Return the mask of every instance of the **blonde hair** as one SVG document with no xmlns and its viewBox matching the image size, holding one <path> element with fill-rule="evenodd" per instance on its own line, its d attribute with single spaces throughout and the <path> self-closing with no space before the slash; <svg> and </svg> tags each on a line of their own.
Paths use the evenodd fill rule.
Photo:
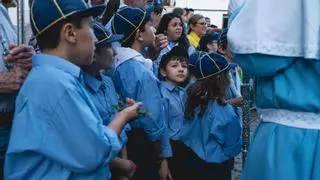
<svg viewBox="0 0 320 180">
<path fill-rule="evenodd" d="M 191 25 L 195 26 L 198 22 L 199 20 L 205 18 L 205 17 L 199 14 L 194 14 L 190 19 L 188 23 L 188 34 L 190 34 L 191 30 L 192 32 Z"/>
</svg>

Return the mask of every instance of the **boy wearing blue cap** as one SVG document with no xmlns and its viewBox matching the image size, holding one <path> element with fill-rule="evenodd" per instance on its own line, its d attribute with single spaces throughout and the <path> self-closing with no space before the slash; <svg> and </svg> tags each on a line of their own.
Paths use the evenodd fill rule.
<svg viewBox="0 0 320 180">
<path fill-rule="evenodd" d="M 188 95 L 185 110 L 185 119 L 181 130 L 179 143 L 173 143 L 173 156 L 180 160 L 180 171 L 178 179 L 189 180 L 208 179 L 231 180 L 231 171 L 233 167 L 233 159 L 241 150 L 241 129 L 239 116 L 233 110 L 231 106 L 225 103 L 226 93 L 230 83 L 228 75 L 229 65 L 224 57 L 214 53 L 210 53 L 203 56 L 196 64 L 196 73 L 197 80 L 188 90 Z"/>
<path fill-rule="evenodd" d="M 94 62 L 90 65 L 81 67 L 84 72 L 84 85 L 90 97 L 97 109 L 102 119 L 104 125 L 108 125 L 113 119 L 117 113 L 119 104 L 118 100 L 118 96 L 114 87 L 112 80 L 107 76 L 103 75 L 101 71 L 111 69 L 113 61 L 114 55 L 114 51 L 111 45 L 112 42 L 119 41 L 123 39 L 123 35 L 112 35 L 108 34 L 102 25 L 97 22 L 94 22 L 93 27 L 94 33 L 97 39 L 96 45 L 95 56 Z M 130 129 L 128 123 L 124 130 L 121 132 L 120 139 L 123 149 L 120 157 L 115 158 L 111 164 L 112 172 L 112 177 L 119 176 L 126 176 L 129 178 L 134 174 L 135 164 L 131 161 L 127 160 L 127 157 L 125 157 L 126 150 L 127 136 L 125 131 Z"/>
<path fill-rule="evenodd" d="M 17 97 L 14 118 L 10 140 L 5 162 L 5 179 L 57 179 L 61 180 L 68 179 L 107 179 L 108 171 L 107 164 L 117 155 L 121 148 L 118 136 L 126 122 L 136 117 L 139 103 L 133 105 L 118 114 L 114 120 L 107 127 L 103 125 L 100 116 L 83 86 L 83 76 L 79 66 L 92 64 L 95 38 L 91 28 L 91 16 L 96 16 L 103 12 L 105 6 L 99 6 L 89 9 L 83 1 L 73 0 L 64 1 L 60 0 L 47 1 L 39 0 L 34 0 L 31 5 L 31 18 L 32 28 L 43 54 L 35 55 L 33 59 L 33 68 Z"/>
<path fill-rule="evenodd" d="M 151 70 L 152 63 L 144 58 L 141 54 L 144 48 L 150 46 L 154 43 L 155 35 L 149 14 L 144 9 L 127 7 L 120 10 L 114 17 L 112 23 L 114 34 L 123 34 L 124 38 L 121 42 L 123 47 L 116 49 L 118 55 L 115 60 L 115 70 L 113 78 L 115 87 L 117 91 L 123 99 L 129 97 L 143 102 L 145 108 L 150 114 L 149 116 L 141 117 L 130 124 L 132 128 L 129 134 L 128 149 L 128 156 L 138 167 L 133 179 L 141 180 L 158 179 L 158 157 L 160 154 L 160 145 L 159 141 L 162 137 L 165 128 L 164 119 L 165 118 L 164 113 L 162 97 L 158 87 L 159 83 Z"/>
<path fill-rule="evenodd" d="M 179 167 L 175 160 L 173 156 L 171 147 L 170 140 L 173 139 L 177 140 L 179 132 L 182 126 L 182 123 L 184 119 L 184 102 L 185 90 L 183 87 L 188 78 L 188 54 L 186 50 L 176 45 L 172 50 L 167 53 L 168 54 L 163 55 L 160 64 L 160 72 L 163 77 L 160 86 L 160 90 L 163 96 L 166 112 L 167 113 L 166 124 L 167 125 L 162 142 L 162 157 L 164 158 L 161 163 L 160 175 L 161 179 L 172 179 L 171 175 L 173 175 L 173 179 L 175 179 L 174 174 Z"/>
</svg>

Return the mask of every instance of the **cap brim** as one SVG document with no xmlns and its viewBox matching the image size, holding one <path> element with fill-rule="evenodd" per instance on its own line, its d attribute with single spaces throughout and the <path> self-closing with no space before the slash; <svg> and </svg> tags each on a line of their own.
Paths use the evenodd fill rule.
<svg viewBox="0 0 320 180">
<path fill-rule="evenodd" d="M 120 42 L 124 37 L 124 35 L 111 35 L 111 37 L 103 41 L 98 44 L 96 44 L 96 45 L 101 47 L 112 43 L 118 41 Z"/>
<path fill-rule="evenodd" d="M 82 11 L 79 11 L 72 14 L 71 16 L 87 17 L 96 17 L 102 15 L 102 14 L 105 10 L 106 9 L 106 5 L 97 5 L 99 6 L 94 6 Z"/>
</svg>

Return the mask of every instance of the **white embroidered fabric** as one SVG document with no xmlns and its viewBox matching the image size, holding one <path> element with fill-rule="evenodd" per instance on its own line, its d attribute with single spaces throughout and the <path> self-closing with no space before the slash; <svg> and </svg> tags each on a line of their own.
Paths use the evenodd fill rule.
<svg viewBox="0 0 320 180">
<path fill-rule="evenodd" d="M 320 113 L 302 112 L 297 112 L 281 109 L 258 109 L 258 112 L 263 122 L 269 122 L 276 123 L 293 127 L 301 128 L 306 129 L 315 129 L 319 130 L 320 128 Z"/>
<path fill-rule="evenodd" d="M 246 54 L 257 53 L 280 56 L 291 57 L 303 57 L 309 59 L 320 59 L 320 1 L 318 0 L 246 0 L 241 9 L 230 25 L 228 33 L 228 43 L 229 41 L 231 52 L 239 54 Z"/>
</svg>

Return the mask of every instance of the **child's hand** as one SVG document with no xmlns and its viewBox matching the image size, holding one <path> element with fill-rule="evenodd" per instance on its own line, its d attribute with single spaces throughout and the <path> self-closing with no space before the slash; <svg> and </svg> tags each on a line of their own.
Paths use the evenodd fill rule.
<svg viewBox="0 0 320 180">
<path fill-rule="evenodd" d="M 135 104 L 136 103 L 133 99 L 129 98 L 126 98 L 126 102 L 127 106 L 131 106 Z"/>
<path fill-rule="evenodd" d="M 240 96 L 239 98 L 232 99 L 228 101 L 228 103 L 234 106 L 236 106 L 240 107 L 242 104 L 243 100 Z"/>
<path fill-rule="evenodd" d="M 171 180 L 173 179 L 170 172 L 168 165 L 168 161 L 165 159 L 163 160 L 162 160 L 159 171 L 160 180 Z"/>
<path fill-rule="evenodd" d="M 159 52 L 163 49 L 168 46 L 168 39 L 166 35 L 162 34 L 157 34 L 155 38 L 155 49 L 158 53 Z"/>
<path fill-rule="evenodd" d="M 128 108 L 127 106 L 126 108 L 122 110 L 128 118 L 128 121 L 132 120 L 139 116 L 139 110 L 142 104 L 141 102 L 136 103 L 132 100 L 131 99 L 127 99 Z"/>
</svg>

